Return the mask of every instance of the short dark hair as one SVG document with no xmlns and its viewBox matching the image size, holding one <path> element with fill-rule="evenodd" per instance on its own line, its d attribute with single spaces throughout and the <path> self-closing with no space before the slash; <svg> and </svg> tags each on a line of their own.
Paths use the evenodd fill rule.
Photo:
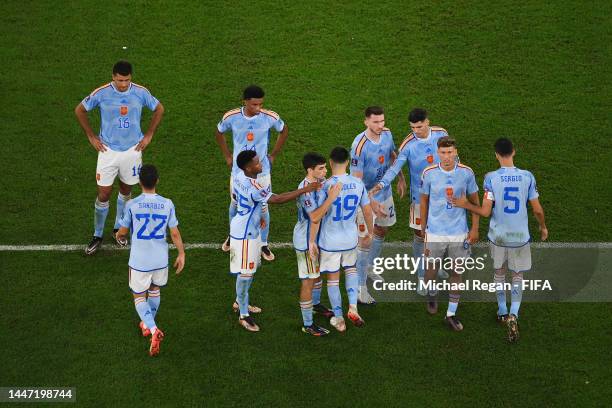
<svg viewBox="0 0 612 408">
<path fill-rule="evenodd" d="M 157 169 L 154 165 L 146 164 L 141 167 L 139 174 L 139 180 L 143 187 L 147 189 L 151 189 L 155 187 L 159 178 Z"/>
<path fill-rule="evenodd" d="M 421 108 L 415 108 L 410 112 L 408 117 L 409 121 L 409 122 L 414 123 L 420 122 L 425 120 L 428 118 L 428 114 L 426 110 Z"/>
<path fill-rule="evenodd" d="M 365 117 L 367 118 L 373 115 L 380 115 L 384 114 L 384 110 L 382 107 L 378 106 L 370 106 L 365 109 Z"/>
<path fill-rule="evenodd" d="M 113 67 L 113 75 L 118 74 L 123 76 L 127 76 L 132 74 L 132 66 L 129 62 L 124 60 L 119 60 Z"/>
<path fill-rule="evenodd" d="M 243 94 L 243 100 L 246 100 L 256 98 L 263 98 L 265 94 L 263 89 L 260 87 L 256 85 L 251 85 L 244 89 Z"/>
<path fill-rule="evenodd" d="M 333 148 L 330 154 L 330 158 L 332 162 L 339 164 L 340 164 L 344 163 L 348 161 L 350 156 L 348 150 L 345 148 L 341 146 L 336 146 L 338 147 Z"/>
<path fill-rule="evenodd" d="M 240 169 L 244 171 L 245 169 L 249 164 L 257 155 L 256 151 L 252 150 L 244 150 L 238 154 L 236 161 L 237 165 Z"/>
<path fill-rule="evenodd" d="M 505 157 L 510 156 L 514 150 L 513 144 L 511 140 L 507 138 L 503 137 L 497 139 L 494 145 L 495 150 L 500 156 Z"/>
<path fill-rule="evenodd" d="M 326 163 L 326 159 L 321 155 L 317 153 L 311 152 L 307 153 L 303 156 L 303 158 L 302 162 L 304 169 L 304 170 L 313 169 L 317 166 Z"/>
<path fill-rule="evenodd" d="M 438 140 L 437 145 L 438 148 L 445 147 L 457 147 L 457 143 L 456 143 L 455 139 L 449 136 L 444 136 Z"/>
</svg>

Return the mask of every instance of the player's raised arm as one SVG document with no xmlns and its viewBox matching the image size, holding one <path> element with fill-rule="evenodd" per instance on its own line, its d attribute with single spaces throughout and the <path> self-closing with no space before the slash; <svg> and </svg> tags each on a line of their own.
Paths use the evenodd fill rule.
<svg viewBox="0 0 612 408">
<path fill-rule="evenodd" d="M 161 122 L 165 109 L 161 102 L 157 101 L 155 108 L 153 110 L 153 114 L 148 129 L 141 140 L 136 147 L 136 151 L 141 151 L 145 149 L 150 143 L 158 127 Z"/>
<path fill-rule="evenodd" d="M 177 275 L 181 273 L 184 267 L 185 263 L 185 253 L 184 246 L 181 235 L 177 226 L 170 229 L 170 233 L 173 244 L 175 245 L 178 251 L 178 255 L 174 263 L 174 267 L 176 268 L 176 273 Z"/>
<path fill-rule="evenodd" d="M 280 204 L 288 202 L 294 200 L 302 194 L 315 191 L 321 187 L 321 183 L 317 182 L 309 184 L 302 188 L 292 191 L 279 194 L 273 194 L 267 201 L 268 203 L 275 204 Z"/>
</svg>

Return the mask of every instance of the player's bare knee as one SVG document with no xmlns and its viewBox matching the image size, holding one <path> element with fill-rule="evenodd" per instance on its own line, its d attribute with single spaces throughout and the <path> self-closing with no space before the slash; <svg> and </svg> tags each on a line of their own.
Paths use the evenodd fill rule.
<svg viewBox="0 0 612 408">
<path fill-rule="evenodd" d="M 415 240 L 422 242 L 424 241 L 424 236 L 423 231 L 414 229 L 414 236 Z"/>
<path fill-rule="evenodd" d="M 130 195 L 132 190 L 132 186 L 130 185 L 128 185 L 122 182 L 120 182 L 119 186 L 119 190 L 121 194 L 125 196 L 129 196 Z M 110 193 L 109 194 L 110 196 Z"/>
</svg>

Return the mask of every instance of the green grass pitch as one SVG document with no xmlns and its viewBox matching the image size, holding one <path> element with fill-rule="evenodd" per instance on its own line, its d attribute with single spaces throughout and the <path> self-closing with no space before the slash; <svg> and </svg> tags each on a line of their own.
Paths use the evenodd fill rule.
<svg viewBox="0 0 612 408">
<path fill-rule="evenodd" d="M 149 88 L 166 106 L 166 116 L 143 158 L 161 169 L 160 193 L 174 199 L 185 242 L 221 242 L 227 233 L 228 171 L 214 141 L 214 127 L 224 112 L 239 105 L 241 89 L 252 82 L 266 89 L 266 107 L 278 112 L 289 126 L 289 139 L 273 170 L 273 191 L 293 189 L 303 178 L 299 158 L 308 150 L 326 153 L 337 144 L 348 146 L 363 127 L 363 108 L 375 104 L 385 106 L 387 123 L 398 145 L 408 131 L 407 112 L 417 105 L 428 109 L 433 124 L 445 127 L 458 141 L 461 160 L 475 170 L 480 185 L 485 172 L 497 167 L 491 145 L 501 134 L 513 138 L 517 148 L 516 166 L 531 170 L 536 175 L 552 241 L 612 242 L 609 176 L 611 114 L 611 7 L 609 3 L 562 0 L 548 4 L 540 1 L 485 3 L 471 1 L 333 2 L 252 1 L 248 3 L 188 2 L 40 2 L 5 1 L 0 19 L 1 48 L 0 161 L 3 165 L 0 244 L 86 244 L 92 231 L 96 155 L 76 122 L 72 109 L 92 90 L 109 80 L 112 63 L 125 57 L 135 65 L 134 81 Z M 520 343 L 509 346 L 493 320 L 494 303 L 466 303 L 459 306 L 467 330 L 457 336 L 444 328 L 439 318 L 428 318 L 420 304 L 381 304 L 364 312 L 367 328 L 316 340 L 301 335 L 294 254 L 289 250 L 277 250 L 278 260 L 260 268 L 251 295 L 266 310 L 260 320 L 263 332 L 253 335 L 239 328 L 230 311 L 234 282 L 227 274 L 228 256 L 213 250 L 189 250 L 185 275 L 171 278 L 169 287 L 163 290 L 159 320 L 167 335 L 160 358 L 150 359 L 136 329 L 137 318 L 127 288 L 127 252 L 102 252 L 88 259 L 79 252 L 0 252 L 3 287 L 0 294 L 0 386 L 74 386 L 82 406 L 234 406 L 282 406 L 313 403 L 329 406 L 481 405 L 486 406 L 605 406 L 610 399 L 609 365 L 604 357 L 612 339 L 609 304 L 525 304 L 522 310 Z M 295 218 L 295 205 L 272 207 L 271 242 L 289 242 Z M 407 201 L 402 199 L 389 240 L 409 240 Z M 106 236 L 115 212 L 112 202 Z M 481 222 L 481 238 L 485 236 L 486 222 Z"/>
</svg>

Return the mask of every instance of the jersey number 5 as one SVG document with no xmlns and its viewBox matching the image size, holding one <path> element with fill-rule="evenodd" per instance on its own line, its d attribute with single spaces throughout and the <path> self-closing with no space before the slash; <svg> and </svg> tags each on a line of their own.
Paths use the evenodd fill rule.
<svg viewBox="0 0 612 408">
<path fill-rule="evenodd" d="M 515 195 L 511 195 L 514 193 L 518 193 L 519 189 L 518 187 L 504 187 L 504 194 L 503 198 L 505 203 L 503 204 L 508 203 L 513 205 L 511 206 L 504 205 L 504 213 L 514 214 L 518 212 L 520 208 L 520 199 Z"/>
<path fill-rule="evenodd" d="M 356 195 L 346 195 L 342 201 L 342 197 L 338 197 L 334 200 L 333 205 L 335 210 L 333 219 L 331 220 L 336 221 L 347 220 L 351 218 L 357 209 L 357 204 L 360 198 Z M 349 213 L 345 213 L 346 210 Z"/>
<path fill-rule="evenodd" d="M 165 235 L 162 233 L 158 235 L 156 234 L 165 226 L 167 219 L 167 215 L 157 214 L 135 214 L 136 220 L 144 220 L 143 224 L 137 233 L 137 239 L 147 240 L 158 239 L 164 239 Z M 158 223 L 150 233 L 146 236 L 147 231 L 147 227 L 151 219 L 154 221 L 158 221 Z"/>
</svg>

